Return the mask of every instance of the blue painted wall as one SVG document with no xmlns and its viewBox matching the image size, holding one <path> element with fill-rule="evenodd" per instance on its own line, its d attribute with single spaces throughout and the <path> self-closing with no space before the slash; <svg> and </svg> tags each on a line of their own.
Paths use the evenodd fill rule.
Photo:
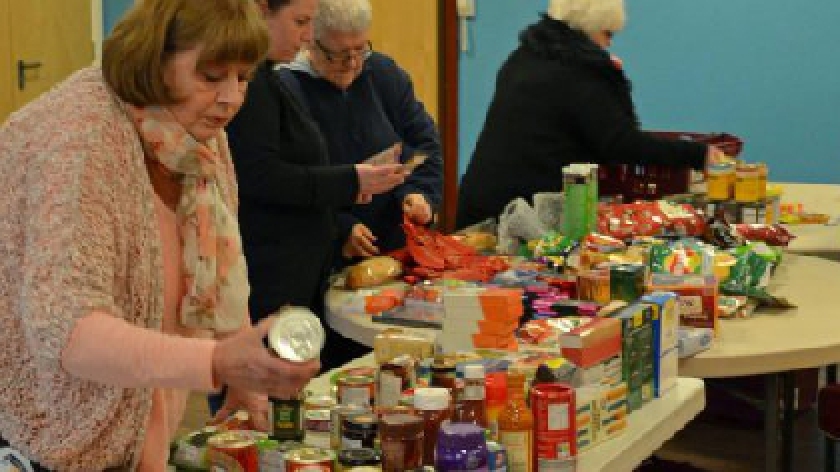
<svg viewBox="0 0 840 472">
<path fill-rule="evenodd" d="M 835 0 L 809 0 L 805 2 L 754 0 L 628 0 L 628 27 L 614 39 L 613 51 L 624 60 L 625 69 L 634 84 L 634 96 L 641 119 L 646 128 L 732 132 L 746 141 L 744 159 L 768 162 L 773 180 L 788 181 L 840 183 L 840 55 L 838 51 L 836 19 L 840 17 L 840 3 Z M 478 0 L 476 18 L 470 24 L 471 50 L 460 57 L 460 168 L 463 172 L 470 157 L 492 95 L 497 69 L 516 44 L 519 31 L 544 11 L 547 0 Z"/>
<path fill-rule="evenodd" d="M 103 0 L 103 31 L 106 37 L 112 29 L 114 25 L 121 17 L 129 7 L 133 4 L 134 0 Z"/>
</svg>

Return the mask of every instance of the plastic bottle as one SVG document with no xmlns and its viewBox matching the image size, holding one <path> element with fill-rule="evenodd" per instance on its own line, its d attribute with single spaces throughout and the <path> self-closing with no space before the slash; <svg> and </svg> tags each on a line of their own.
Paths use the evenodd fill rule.
<svg viewBox="0 0 840 472">
<path fill-rule="evenodd" d="M 488 451 L 482 428 L 474 424 L 462 423 L 454 423 L 447 421 L 442 424 L 439 432 L 435 460 L 435 472 L 488 472 Z"/>
<path fill-rule="evenodd" d="M 498 418 L 506 404 L 507 396 L 507 377 L 505 373 L 500 372 L 490 373 L 485 376 L 485 416 L 491 439 L 498 442 Z"/>
<path fill-rule="evenodd" d="M 433 466 L 437 439 L 437 434 L 442 422 L 451 418 L 452 412 L 452 408 L 450 392 L 447 388 L 439 387 L 432 387 L 428 388 L 419 388 L 415 390 L 414 400 L 415 413 L 423 419 L 424 428 L 423 465 Z"/>
<path fill-rule="evenodd" d="M 508 401 L 498 418 L 499 436 L 499 442 L 507 448 L 510 472 L 531 472 L 535 470 L 533 465 L 534 423 L 533 416 L 525 401 L 525 375 L 518 372 L 510 372 L 507 379 L 507 387 Z"/>
<path fill-rule="evenodd" d="M 453 420 L 457 422 L 471 423 L 479 426 L 482 428 L 487 428 L 485 393 L 485 379 L 484 366 L 477 364 L 469 364 L 464 368 L 465 384 L 462 397 L 457 403 Z"/>
</svg>

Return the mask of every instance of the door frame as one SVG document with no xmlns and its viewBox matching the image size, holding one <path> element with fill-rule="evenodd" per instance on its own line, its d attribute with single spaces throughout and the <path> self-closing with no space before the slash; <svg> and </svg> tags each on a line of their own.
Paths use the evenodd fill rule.
<svg viewBox="0 0 840 472">
<path fill-rule="evenodd" d="M 101 64 L 102 49 L 104 38 L 104 25 L 103 0 L 91 0 L 91 16 L 92 38 L 94 45 L 94 64 L 99 65 Z"/>
<path fill-rule="evenodd" d="M 439 0 L 440 4 L 439 12 L 440 18 L 439 37 L 441 66 L 440 71 L 440 101 L 439 112 L 440 120 L 439 127 L 441 135 L 444 159 L 444 186 L 440 225 L 442 230 L 447 233 L 454 231 L 458 196 L 459 162 L 458 148 L 459 136 L 458 116 L 459 112 L 459 31 L 456 0 Z"/>
</svg>

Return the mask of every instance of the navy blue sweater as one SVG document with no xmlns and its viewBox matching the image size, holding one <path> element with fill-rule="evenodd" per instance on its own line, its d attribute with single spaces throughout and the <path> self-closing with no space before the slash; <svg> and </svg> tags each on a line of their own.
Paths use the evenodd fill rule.
<svg viewBox="0 0 840 472">
<path fill-rule="evenodd" d="M 402 163 L 410 158 L 416 149 L 424 151 L 429 157 L 402 185 L 387 193 L 375 196 L 371 204 L 346 206 L 340 209 L 338 220 L 338 244 L 345 242 L 354 224 L 363 222 L 376 236 L 379 250 L 386 251 L 404 246 L 405 240 L 400 224 L 402 220 L 402 200 L 409 193 L 419 193 L 424 195 L 433 208 L 439 206 L 442 196 L 442 150 L 438 132 L 434 123 L 421 102 L 417 101 L 410 76 L 391 59 L 382 53 L 374 53 L 365 63 L 359 77 L 344 91 L 326 80 L 303 70 L 282 71 L 281 79 L 298 94 L 319 126 L 326 140 L 331 164 L 342 165 L 359 163 L 398 142 L 403 144 Z"/>
</svg>

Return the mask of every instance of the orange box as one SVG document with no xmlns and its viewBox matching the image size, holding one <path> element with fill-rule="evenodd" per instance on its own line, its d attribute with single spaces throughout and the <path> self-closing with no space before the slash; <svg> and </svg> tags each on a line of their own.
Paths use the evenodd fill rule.
<svg viewBox="0 0 840 472">
<path fill-rule="evenodd" d="M 518 345 L 513 335 L 504 335 L 500 336 L 496 335 L 489 335 L 481 333 L 472 334 L 473 344 L 474 348 L 493 349 L 518 350 Z"/>
<path fill-rule="evenodd" d="M 622 344 L 620 320 L 613 318 L 601 318 L 595 317 L 591 321 L 560 336 L 561 350 L 563 357 L 573 362 L 579 367 L 585 368 L 593 366 L 607 359 L 621 354 Z"/>
<path fill-rule="evenodd" d="M 518 329 L 518 323 L 503 322 L 488 320 L 478 320 L 477 323 L 480 333 L 490 335 L 512 335 Z"/>
</svg>

